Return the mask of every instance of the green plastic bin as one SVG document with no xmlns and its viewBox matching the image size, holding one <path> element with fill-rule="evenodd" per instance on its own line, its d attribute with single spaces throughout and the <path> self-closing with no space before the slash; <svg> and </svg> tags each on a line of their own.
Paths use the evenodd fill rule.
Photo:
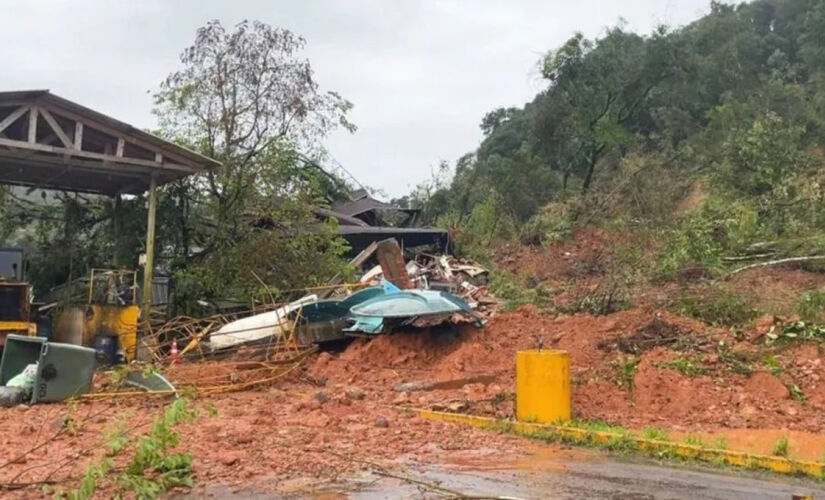
<svg viewBox="0 0 825 500">
<path fill-rule="evenodd" d="M 49 342 L 43 337 L 31 337 L 11 334 L 6 337 L 5 347 L 0 365 L 0 385 L 4 385 L 12 378 L 23 371 L 28 364 L 39 363 L 33 392 L 30 403 L 59 401 L 87 393 L 91 390 L 93 376 L 96 365 L 95 350 L 70 344 Z"/>
</svg>

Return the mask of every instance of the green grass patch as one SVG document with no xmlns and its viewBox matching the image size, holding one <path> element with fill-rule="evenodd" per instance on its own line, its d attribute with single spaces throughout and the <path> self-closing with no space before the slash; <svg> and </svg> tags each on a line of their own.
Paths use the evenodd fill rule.
<svg viewBox="0 0 825 500">
<path fill-rule="evenodd" d="M 782 457 L 788 457 L 789 453 L 789 441 L 787 436 L 782 436 L 775 443 L 773 448 L 772 455 Z"/>
<path fill-rule="evenodd" d="M 771 372 L 775 376 L 779 376 L 783 370 L 779 361 L 778 357 L 774 355 L 768 355 L 763 361 L 763 366 Z"/>
<path fill-rule="evenodd" d="M 643 437 L 646 439 L 662 441 L 668 441 L 669 437 L 668 433 L 664 429 L 652 427 L 647 427 L 643 429 Z"/>
<path fill-rule="evenodd" d="M 507 311 L 512 311 L 525 304 L 532 304 L 538 307 L 545 307 L 549 305 L 553 295 L 552 291 L 543 284 L 539 283 L 532 287 L 526 285 L 523 278 L 513 273 L 508 272 L 496 266 L 495 271 L 491 271 L 491 276 L 490 287 L 496 297 L 504 301 L 503 305 L 503 309 Z"/>
<path fill-rule="evenodd" d="M 698 446 L 703 448 L 707 447 L 706 446 L 702 439 L 697 436 L 692 436 L 692 435 L 684 438 L 683 443 L 689 445 L 694 446 Z"/>
<path fill-rule="evenodd" d="M 564 424 L 564 426 L 569 427 L 597 432 L 605 432 L 626 435 L 630 435 L 631 433 L 628 429 L 599 420 L 594 421 L 572 420 Z"/>
<path fill-rule="evenodd" d="M 667 369 L 675 371 L 692 378 L 693 377 L 710 374 L 709 370 L 701 365 L 701 361 L 694 359 L 682 357 L 670 361 L 654 363 L 657 368 Z"/>
<path fill-rule="evenodd" d="M 713 326 L 728 327 L 744 325 L 759 315 L 759 311 L 744 298 L 723 288 L 709 293 L 695 296 L 691 295 L 681 297 L 672 308 L 677 313 L 697 319 Z"/>
<path fill-rule="evenodd" d="M 801 388 L 796 384 L 790 384 L 790 383 L 786 385 L 792 398 L 798 402 L 803 403 L 803 404 L 807 402 L 807 398 Z"/>
</svg>

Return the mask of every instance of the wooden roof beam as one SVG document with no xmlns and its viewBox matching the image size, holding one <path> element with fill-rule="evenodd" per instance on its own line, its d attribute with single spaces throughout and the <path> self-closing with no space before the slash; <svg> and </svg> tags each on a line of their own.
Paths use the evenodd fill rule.
<svg viewBox="0 0 825 500">
<path fill-rule="evenodd" d="M 10 139 L 0 139 L 0 146 L 5 146 L 25 150 L 29 150 L 99 160 L 106 162 L 127 164 L 152 168 L 189 173 L 193 173 L 196 171 L 191 167 L 177 164 L 165 163 L 158 163 L 154 161 L 125 157 L 119 157 L 109 154 L 104 154 L 55 146 L 44 145 L 44 144 L 21 141 Z"/>
<path fill-rule="evenodd" d="M 5 118 L 0 124 L 0 132 L 4 131 L 22 116 L 30 110 L 29 106 L 21 106 L 14 111 Z"/>
<path fill-rule="evenodd" d="M 73 148 L 73 144 L 71 140 L 66 134 L 62 127 L 56 121 L 49 111 L 43 108 L 38 108 L 39 113 L 43 116 L 47 123 L 63 144 L 65 147 L 70 149 Z"/>
</svg>

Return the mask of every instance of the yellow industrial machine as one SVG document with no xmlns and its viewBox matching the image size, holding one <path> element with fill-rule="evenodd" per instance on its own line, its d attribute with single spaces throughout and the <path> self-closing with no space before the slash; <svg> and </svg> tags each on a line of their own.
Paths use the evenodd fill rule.
<svg viewBox="0 0 825 500">
<path fill-rule="evenodd" d="M 23 278 L 24 267 L 23 250 L 18 248 L 0 248 L 0 348 L 4 347 L 6 335 L 11 334 L 36 335 L 37 329 L 33 316 L 32 307 L 32 291 L 30 285 Z"/>
<path fill-rule="evenodd" d="M 140 309 L 136 302 L 137 294 L 137 272 L 132 270 L 92 269 L 90 274 L 85 304 L 69 304 L 63 307 L 57 318 L 54 335 L 56 341 L 94 347 L 106 364 L 112 364 L 120 360 L 133 361 L 135 356 L 138 322 Z"/>
<path fill-rule="evenodd" d="M 31 288 L 28 283 L 22 283 L 0 282 L 0 347 L 4 347 L 6 335 L 11 334 L 20 334 L 34 336 L 37 332 L 36 324 L 32 322 L 31 301 Z"/>
</svg>

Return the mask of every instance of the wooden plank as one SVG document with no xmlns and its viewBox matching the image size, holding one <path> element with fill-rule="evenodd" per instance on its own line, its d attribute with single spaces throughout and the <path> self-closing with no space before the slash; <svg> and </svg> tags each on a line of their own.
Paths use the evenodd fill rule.
<svg viewBox="0 0 825 500">
<path fill-rule="evenodd" d="M 5 118 L 0 124 L 0 132 L 3 132 L 29 110 L 29 106 L 21 106 Z"/>
<path fill-rule="evenodd" d="M 82 150 L 82 146 L 84 125 L 81 121 L 75 121 L 74 145 L 73 149 L 77 151 Z"/>
<path fill-rule="evenodd" d="M 195 171 L 190 167 L 171 163 L 161 164 L 152 161 L 126 157 L 116 157 L 116 156 L 64 148 L 60 147 L 7 139 L 0 139 L 0 146 L 5 146 L 28 150 L 39 151 L 56 154 L 99 160 L 106 162 L 119 163 L 172 171 L 178 171 L 188 173 L 192 173 Z"/>
<path fill-rule="evenodd" d="M 96 160 L 73 157 L 70 166 L 78 171 L 86 172 L 92 174 L 123 177 L 138 179 L 144 179 L 144 185 L 152 170 L 140 166 L 104 164 Z M 17 168 L 23 169 L 30 165 L 46 168 L 61 168 L 66 166 L 65 158 L 45 154 L 38 151 L 11 149 L 0 149 L 0 165 L 13 163 Z"/>
<path fill-rule="evenodd" d="M 72 148 L 73 144 L 62 128 L 59 124 L 54 118 L 48 110 L 42 108 L 38 108 L 39 113 L 43 116 L 46 121 L 66 148 Z"/>
<path fill-rule="evenodd" d="M 124 154 L 125 144 L 125 140 L 122 138 L 118 138 L 116 150 L 116 156 L 120 158 L 123 158 Z"/>
<path fill-rule="evenodd" d="M 368 259 L 374 254 L 378 247 L 377 242 L 373 242 L 363 250 L 350 261 L 350 264 L 358 271 Z M 337 285 L 343 283 L 344 278 L 341 274 L 337 274 L 327 283 L 330 285 Z M 320 298 L 326 298 L 333 294 L 336 288 L 329 288 L 318 293 Z"/>
<path fill-rule="evenodd" d="M 38 112 L 37 107 L 31 107 L 29 112 L 28 133 L 28 143 L 32 144 L 36 143 L 36 139 L 38 116 Z"/>
</svg>

